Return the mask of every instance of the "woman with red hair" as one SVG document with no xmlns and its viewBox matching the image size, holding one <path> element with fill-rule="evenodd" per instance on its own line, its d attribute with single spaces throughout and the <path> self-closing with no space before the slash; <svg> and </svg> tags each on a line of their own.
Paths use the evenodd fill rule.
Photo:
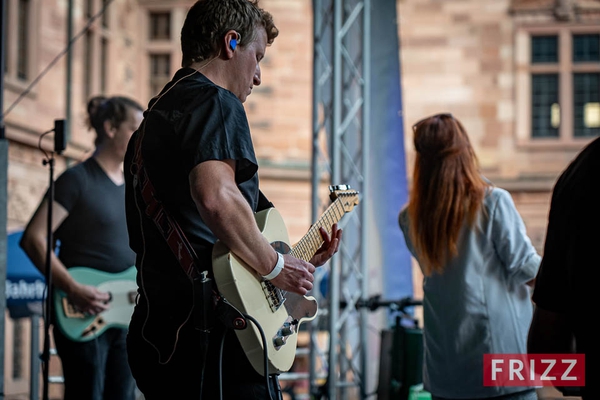
<svg viewBox="0 0 600 400">
<path fill-rule="evenodd" d="M 459 399 L 485 399 L 522 400 L 537 399 L 535 389 L 528 387 L 484 387 L 483 382 L 483 354 L 526 353 L 526 338 L 532 315 L 532 306 L 529 289 L 539 268 L 540 258 L 527 236 L 525 226 L 508 192 L 495 186 L 481 175 L 476 155 L 463 125 L 450 114 L 439 114 L 424 119 L 414 125 L 414 144 L 416 151 L 413 180 L 408 205 L 400 212 L 399 222 L 409 249 L 418 262 L 423 273 L 424 347 L 424 361 L 423 378 L 425 389 L 431 393 L 434 400 Z"/>
</svg>

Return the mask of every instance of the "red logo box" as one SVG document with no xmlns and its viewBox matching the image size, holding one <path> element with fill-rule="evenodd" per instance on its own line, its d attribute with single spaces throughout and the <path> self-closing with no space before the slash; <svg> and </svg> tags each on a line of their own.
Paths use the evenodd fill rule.
<svg viewBox="0 0 600 400">
<path fill-rule="evenodd" d="M 585 386 L 585 354 L 484 354 L 484 386 L 577 386 L 581 387 Z"/>
</svg>

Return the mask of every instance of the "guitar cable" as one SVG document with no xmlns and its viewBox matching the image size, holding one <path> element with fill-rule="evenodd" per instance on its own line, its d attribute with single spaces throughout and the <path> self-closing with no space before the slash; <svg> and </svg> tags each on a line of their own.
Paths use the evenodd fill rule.
<svg viewBox="0 0 600 400">
<path fill-rule="evenodd" d="M 264 374 L 266 382 L 266 387 L 268 395 L 268 399 L 273 400 L 273 397 L 271 392 L 271 388 L 269 383 L 268 364 L 268 352 L 267 345 L 266 336 L 261 326 L 257 320 L 248 314 L 244 314 L 244 317 L 251 321 L 255 325 L 259 331 L 261 338 L 263 346 L 263 354 Z"/>
<path fill-rule="evenodd" d="M 204 350 L 203 360 L 201 368 L 200 379 L 200 400 L 201 400 L 203 396 L 204 386 L 205 373 L 207 357 L 208 350 L 208 346 L 206 346 L 203 342 L 202 347 L 203 352 Z M 221 379 L 221 377 L 218 378 Z"/>
<path fill-rule="evenodd" d="M 251 316 L 247 314 L 242 314 L 245 318 L 249 320 L 256 326 L 260 333 L 263 346 L 263 355 L 264 371 L 265 383 L 268 395 L 268 400 L 273 400 L 271 389 L 269 382 L 268 365 L 268 354 L 266 337 L 264 332 L 261 326 L 257 320 Z M 223 351 L 225 338 L 227 331 L 227 329 L 222 336 L 220 347 L 219 364 L 219 392 L 220 400 L 223 400 L 222 380 L 222 369 Z"/>
</svg>

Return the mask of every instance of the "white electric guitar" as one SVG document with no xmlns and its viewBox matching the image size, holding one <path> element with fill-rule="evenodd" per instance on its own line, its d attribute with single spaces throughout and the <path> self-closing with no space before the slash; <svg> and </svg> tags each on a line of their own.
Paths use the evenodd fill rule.
<svg viewBox="0 0 600 400">
<path fill-rule="evenodd" d="M 237 257 L 221 242 L 216 242 L 213 252 L 213 273 L 218 290 L 223 297 L 241 312 L 256 319 L 265 334 L 269 367 L 269 374 L 284 372 L 290 369 L 295 358 L 299 326 L 303 322 L 315 319 L 318 307 L 315 298 L 284 291 L 275 287 Z M 332 225 L 340 220 L 344 214 L 351 211 L 359 202 L 358 192 L 343 186 L 330 188 L 332 203 L 302 239 L 290 250 L 288 233 L 283 220 L 278 211 L 272 208 L 256 213 L 255 218 L 261 232 L 279 253 L 289 253 L 302 260 L 309 261 L 324 242 L 318 229 L 323 226 L 330 235 Z M 255 370 L 264 376 L 264 349 L 261 334 L 255 324 L 249 321 L 250 326 L 245 329 L 235 331 L 244 351 Z"/>
</svg>

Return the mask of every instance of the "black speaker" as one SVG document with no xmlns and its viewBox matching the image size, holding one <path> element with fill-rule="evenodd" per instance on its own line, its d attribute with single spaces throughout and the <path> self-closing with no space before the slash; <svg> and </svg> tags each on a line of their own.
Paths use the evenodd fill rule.
<svg viewBox="0 0 600 400">
<path fill-rule="evenodd" d="M 66 147 L 65 138 L 65 120 L 54 120 L 54 149 L 55 153 L 60 154 L 64 151 Z"/>
</svg>

